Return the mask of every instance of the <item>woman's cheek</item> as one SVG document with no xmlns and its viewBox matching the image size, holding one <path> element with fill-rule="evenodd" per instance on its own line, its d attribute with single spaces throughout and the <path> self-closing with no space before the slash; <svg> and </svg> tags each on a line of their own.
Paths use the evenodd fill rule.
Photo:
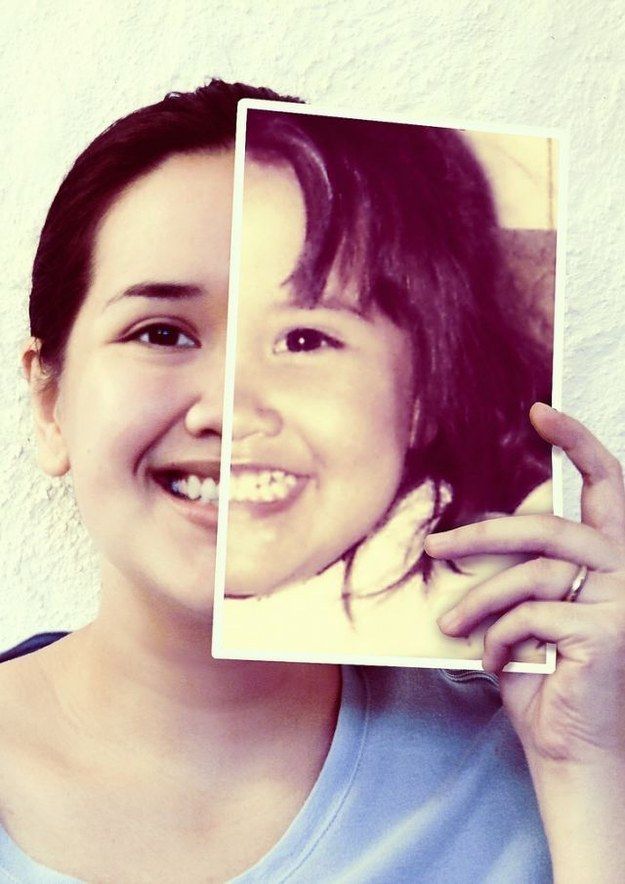
<svg viewBox="0 0 625 884">
<path fill-rule="evenodd" d="M 176 412 L 182 408 L 181 396 L 171 377 L 165 387 L 163 372 L 150 371 L 140 366 L 135 370 L 129 370 L 128 366 L 114 365 L 106 372 L 101 372 L 96 376 L 85 373 L 78 390 L 74 390 L 69 447 L 72 471 L 95 485 L 120 484 L 128 470 L 140 465 L 142 458 L 166 430 Z"/>
</svg>

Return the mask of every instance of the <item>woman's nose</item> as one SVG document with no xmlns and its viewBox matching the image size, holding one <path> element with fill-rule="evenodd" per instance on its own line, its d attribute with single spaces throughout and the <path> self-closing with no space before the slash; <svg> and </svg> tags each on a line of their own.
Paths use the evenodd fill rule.
<svg viewBox="0 0 625 884">
<path fill-rule="evenodd" d="M 223 384 L 215 391 L 215 395 L 198 397 L 188 410 L 185 417 L 185 427 L 188 433 L 194 436 L 217 435 L 222 436 L 223 418 L 223 410 L 221 393 L 223 389 Z"/>
<path fill-rule="evenodd" d="M 210 354 L 210 359 L 201 365 L 195 364 L 192 369 L 192 374 L 190 381 L 196 388 L 196 393 L 191 404 L 186 413 L 184 422 L 187 432 L 194 436 L 217 435 L 221 437 L 223 428 L 224 369 L 225 353 L 225 347 L 220 347 Z"/>
</svg>

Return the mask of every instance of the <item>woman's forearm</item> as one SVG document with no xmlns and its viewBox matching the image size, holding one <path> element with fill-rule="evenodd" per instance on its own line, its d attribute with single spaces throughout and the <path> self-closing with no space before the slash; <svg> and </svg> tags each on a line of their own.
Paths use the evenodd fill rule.
<svg viewBox="0 0 625 884">
<path fill-rule="evenodd" d="M 555 761 L 546 763 L 529 758 L 529 762 L 552 858 L 555 884 L 611 884 L 622 881 L 625 873 L 625 759 L 618 761 L 608 760 L 595 766 L 572 766 Z"/>
</svg>

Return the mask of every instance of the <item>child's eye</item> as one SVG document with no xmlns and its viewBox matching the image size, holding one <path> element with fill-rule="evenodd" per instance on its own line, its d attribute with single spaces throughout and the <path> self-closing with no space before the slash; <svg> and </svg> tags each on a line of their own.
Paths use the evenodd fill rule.
<svg viewBox="0 0 625 884">
<path fill-rule="evenodd" d="M 177 348 L 177 349 L 198 347 L 197 342 L 175 325 L 164 323 L 153 323 L 140 329 L 139 329 L 129 336 L 128 340 L 135 340 L 148 345 L 167 348 Z"/>
<path fill-rule="evenodd" d="M 313 328 L 302 327 L 293 329 L 281 336 L 276 342 L 273 348 L 273 353 L 296 353 L 313 351 L 328 347 L 336 349 L 341 349 L 344 345 L 340 341 L 325 333 Z"/>
</svg>

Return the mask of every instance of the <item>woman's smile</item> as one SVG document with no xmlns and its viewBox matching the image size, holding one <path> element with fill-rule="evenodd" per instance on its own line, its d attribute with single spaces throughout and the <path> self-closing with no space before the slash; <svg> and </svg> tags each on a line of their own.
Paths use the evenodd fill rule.
<svg viewBox="0 0 625 884">
<path fill-rule="evenodd" d="M 131 586 L 148 587 L 196 609 L 207 610 L 212 602 L 221 434 L 232 176 L 232 155 L 224 154 L 173 157 L 126 188 L 113 203 L 100 224 L 94 247 L 92 281 L 71 332 L 55 408 L 81 514 L 104 558 L 105 566 L 124 576 Z"/>
</svg>

